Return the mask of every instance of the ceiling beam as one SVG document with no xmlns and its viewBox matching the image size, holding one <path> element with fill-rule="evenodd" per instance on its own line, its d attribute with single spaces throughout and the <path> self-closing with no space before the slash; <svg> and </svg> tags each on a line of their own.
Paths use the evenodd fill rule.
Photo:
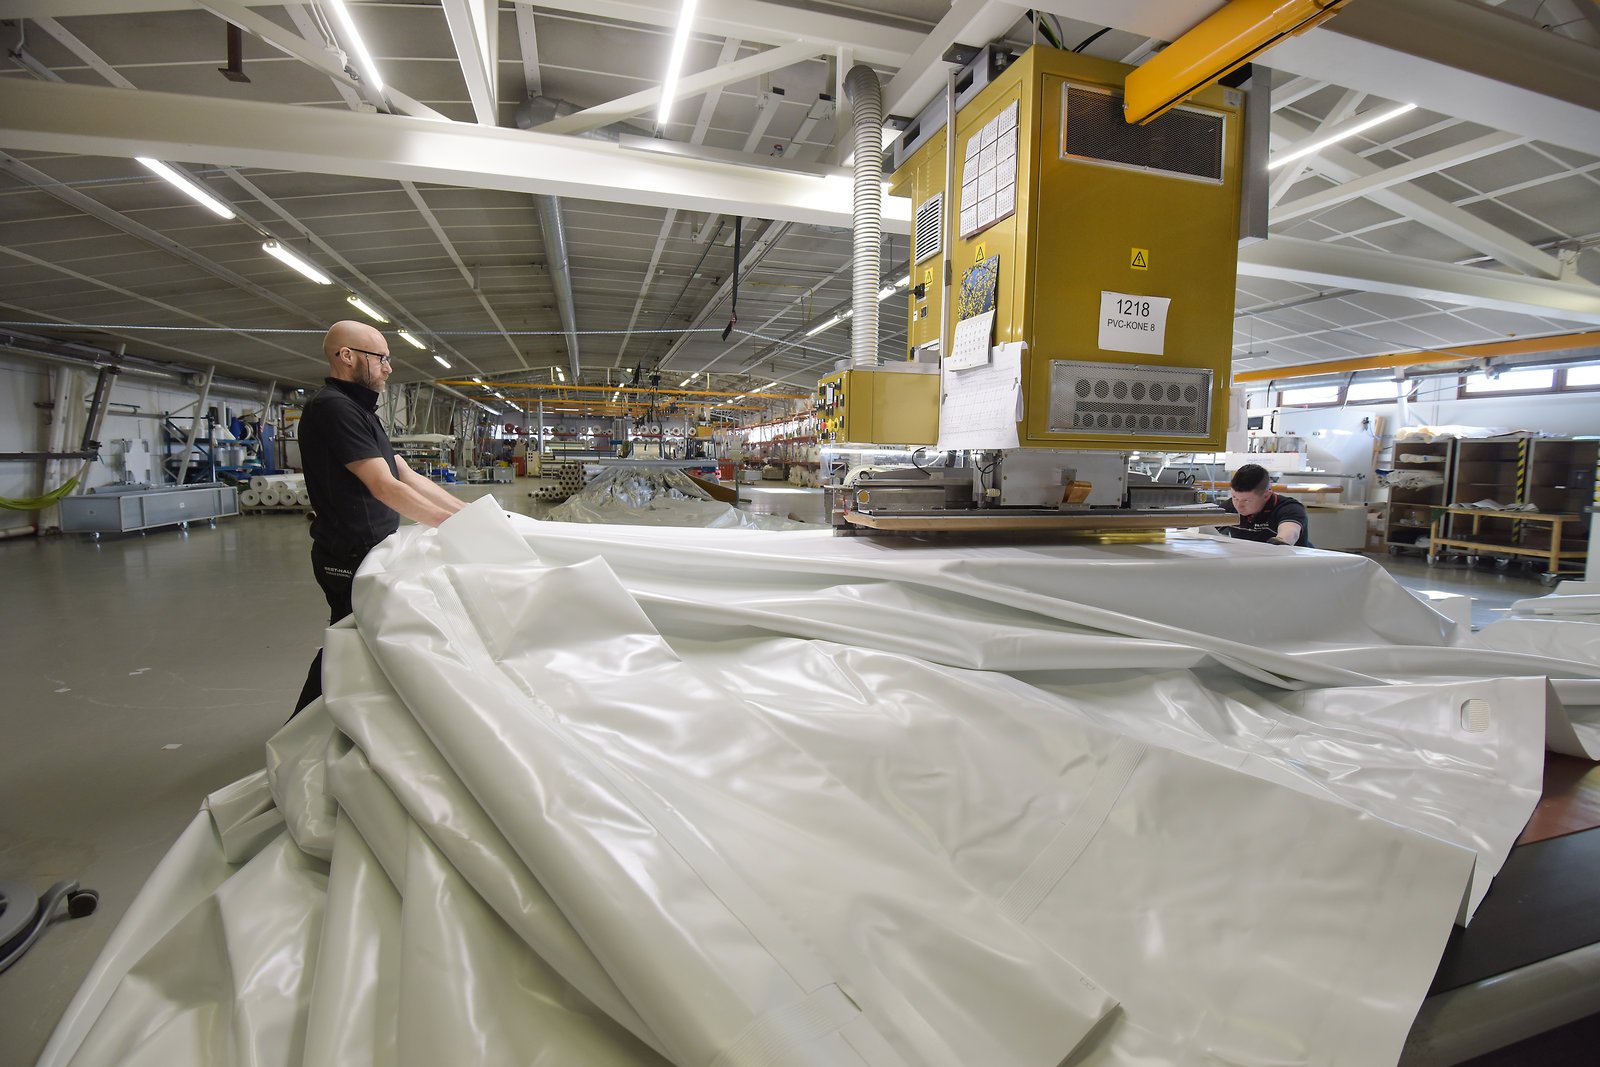
<svg viewBox="0 0 1600 1067">
<path fill-rule="evenodd" d="M 388 107 L 407 115 L 444 121 L 449 121 L 447 117 L 391 86 L 386 86 L 383 94 L 378 94 L 370 82 L 352 77 L 338 62 L 331 51 L 307 40 L 250 9 L 245 0 L 193 0 L 197 5 L 258 38 L 284 53 L 359 91 L 376 110 L 384 110 Z"/>
<path fill-rule="evenodd" d="M 409 181 L 401 181 L 401 186 L 452 262 L 496 329 L 501 335 L 522 367 L 526 370 L 530 365 L 479 287 L 470 268 L 466 265 L 434 214 L 414 184 Z"/>
<path fill-rule="evenodd" d="M 1381 4 L 1352 3 L 1322 27 L 1280 43 L 1260 58 L 1271 67 L 1356 88 L 1393 100 L 1414 103 L 1426 109 L 1600 156 L 1600 49 L 1544 30 L 1530 21 L 1479 5 L 1448 0 L 1387 0 Z"/>
<path fill-rule="evenodd" d="M 725 64 L 719 63 L 711 68 L 679 79 L 678 99 L 687 99 L 809 60 L 817 55 L 817 47 L 807 42 L 792 42 Z M 645 90 L 560 117 L 534 128 L 536 132 L 548 134 L 573 134 L 595 129 L 628 119 L 655 109 L 660 104 L 661 86 L 655 85 Z"/>
<path fill-rule="evenodd" d="M 1454 304 L 1464 304 L 1600 326 L 1600 287 L 1519 276 L 1495 271 L 1287 237 L 1275 236 L 1239 249 L 1238 272 L 1240 276 L 1278 279 L 1315 287 L 1332 286 Z"/>
<path fill-rule="evenodd" d="M 308 360 L 320 366 L 325 362 L 319 357 L 312 357 L 302 351 L 246 331 L 228 328 L 226 324 L 197 314 L 180 307 L 32 255 L 17 249 L 0 246 L 0 253 L 32 265 L 152 306 L 181 319 L 188 319 L 221 332 L 226 332 L 245 340 L 275 349 L 296 359 Z M 260 372 L 255 366 L 213 358 L 213 361 L 252 374 Z M 314 379 L 297 377 L 296 381 L 303 384 Z"/>
<path fill-rule="evenodd" d="M 538 51 L 536 26 L 532 8 L 518 3 L 515 7 L 515 17 L 527 94 L 530 98 L 542 94 L 542 77 Z"/>
<path fill-rule="evenodd" d="M 357 114 L 329 109 L 9 79 L 0 79 L 0 145 L 17 149 L 129 158 L 138 155 L 315 173 L 422 182 L 743 215 L 829 226 L 851 225 L 853 188 L 849 177 L 786 174 L 721 162 L 631 151 L 608 142 L 389 115 Z M 908 234 L 911 206 L 906 198 L 887 198 L 884 214 L 885 232 Z"/>
<path fill-rule="evenodd" d="M 677 220 L 678 210 L 669 208 L 665 213 L 661 227 L 651 253 L 629 320 L 627 330 L 622 337 L 614 365 L 621 367 L 628 343 L 631 339 L 645 300 L 655 279 L 655 272 L 671 231 Z M 722 86 L 714 86 L 704 95 L 698 117 L 689 139 L 689 144 L 700 145 L 708 130 L 722 91 Z M 738 38 L 728 38 L 723 43 L 716 65 L 722 66 L 734 62 L 743 44 Z"/>
<path fill-rule="evenodd" d="M 1557 258 L 1418 187 L 1403 183 L 1392 187 L 1370 191 L 1368 198 L 1383 207 L 1421 223 L 1526 274 L 1550 278 L 1560 277 L 1560 264 Z M 1312 169 L 1340 183 L 1381 175 L 1383 168 L 1339 146 L 1328 146 L 1312 157 Z M 1273 137 L 1300 140 L 1311 131 L 1280 113 L 1272 117 Z"/>
<path fill-rule="evenodd" d="M 884 88 L 884 115 L 916 116 L 931 100 L 943 93 L 951 67 L 941 59 L 951 46 L 957 44 L 981 46 L 1002 36 L 1024 16 L 1025 6 L 991 0 L 955 0 L 946 14 L 924 38 L 913 53 L 898 65 L 900 69 Z"/>
<path fill-rule="evenodd" d="M 1279 152 L 1286 153 L 1294 151 L 1303 144 L 1334 135 L 1339 127 L 1350 120 L 1356 108 L 1364 98 L 1364 94 L 1353 90 L 1346 90 L 1313 131 L 1298 141 L 1285 144 L 1278 148 Z M 1304 157 L 1289 161 L 1270 181 L 1268 193 L 1269 209 L 1276 206 L 1298 181 L 1311 162 L 1310 157 Z"/>
<path fill-rule="evenodd" d="M 234 183 L 302 236 L 329 260 L 339 265 L 357 282 L 364 293 L 374 295 L 396 318 L 396 328 L 409 325 L 420 335 L 432 338 L 435 345 L 455 357 L 461 364 L 481 373 L 481 368 L 408 312 L 402 302 L 373 280 L 281 205 L 235 168 L 224 166 L 221 171 Z M 432 367 L 413 367 L 402 349 L 396 347 L 391 356 L 398 366 L 409 368 L 425 378 L 433 375 Z M 235 210 L 240 210 L 239 205 L 234 203 Z"/>
<path fill-rule="evenodd" d="M 480 125 L 498 126 L 498 96 L 496 71 L 499 51 L 498 16 L 498 0 L 441 0 L 476 119 Z"/>
<path fill-rule="evenodd" d="M 0 152 L 0 168 L 25 184 L 47 193 L 113 228 L 143 241 L 307 322 L 317 324 L 321 320 L 308 310 L 275 294 L 250 280 L 75 189 L 61 183 L 43 172 L 7 154 Z M 136 95 L 124 90 L 106 90 L 123 95 Z"/>
<path fill-rule="evenodd" d="M 1290 203 L 1277 205 L 1272 209 L 1271 222 L 1281 223 L 1319 212 L 1345 202 L 1486 156 L 1526 142 L 1528 138 L 1501 132 L 1492 132 L 1450 148 L 1443 149 L 1315 193 L 1300 197 Z"/>
<path fill-rule="evenodd" d="M 325 42 L 321 30 L 305 4 L 290 4 L 285 8 L 292 21 L 304 40 L 314 49 L 324 48 Z M 363 98 L 348 78 L 339 75 L 329 74 L 329 80 L 346 104 L 352 110 L 359 110 Z"/>
<path fill-rule="evenodd" d="M 700 0 L 695 13 L 695 33 L 773 45 L 805 41 L 822 46 L 815 51 L 830 52 L 839 47 L 854 47 L 858 60 L 898 68 L 916 49 L 925 31 L 761 0 Z M 680 0 L 515 0 L 541 9 L 593 16 L 658 27 L 676 27 L 681 7 Z"/>
<path fill-rule="evenodd" d="M 692 331 L 701 327 L 720 304 L 729 298 L 738 282 L 749 276 L 791 227 L 777 221 L 770 221 L 716 290 L 685 328 L 684 332 L 657 362 L 657 366 L 663 366 L 695 336 Z"/>
</svg>

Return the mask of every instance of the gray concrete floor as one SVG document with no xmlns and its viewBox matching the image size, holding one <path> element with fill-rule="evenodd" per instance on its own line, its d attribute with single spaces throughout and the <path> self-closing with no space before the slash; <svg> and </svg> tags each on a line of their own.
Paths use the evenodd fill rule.
<svg viewBox="0 0 1600 1067">
<path fill-rule="evenodd" d="M 0 1067 L 33 1064 L 58 1018 L 140 886 L 208 793 L 263 766 L 263 743 L 288 716 L 321 633 L 326 607 L 309 571 L 306 519 L 298 512 L 224 519 L 216 529 L 166 530 L 94 542 L 72 537 L 0 543 L 6 625 L 0 647 L 0 673 L 8 686 L 0 726 L 0 879 L 26 881 L 41 891 L 55 880 L 72 877 L 101 892 L 100 910 L 91 918 L 60 922 L 0 980 Z M 1473 621 L 1481 627 L 1513 601 L 1546 589 L 1521 573 L 1384 556 L 1377 558 L 1406 586 L 1467 593 L 1479 599 Z M 821 509 L 819 492 L 750 492 L 748 507 L 808 519 L 803 509 Z M 521 482 L 492 490 L 510 510 L 540 513 Z M 481 487 L 465 487 L 462 496 L 482 495 Z"/>
</svg>

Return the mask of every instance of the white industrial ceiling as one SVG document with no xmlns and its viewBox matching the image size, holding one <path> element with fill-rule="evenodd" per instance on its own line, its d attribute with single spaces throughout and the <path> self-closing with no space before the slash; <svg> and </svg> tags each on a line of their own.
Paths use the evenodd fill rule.
<svg viewBox="0 0 1600 1067">
<path fill-rule="evenodd" d="M 512 177 L 464 155 L 425 163 L 449 183 L 401 177 L 412 119 L 374 113 L 329 56 L 331 15 L 314 5 L 172 0 L 0 0 L 0 36 L 10 56 L 0 72 L 0 319 L 28 332 L 83 340 L 254 379 L 306 385 L 321 377 L 316 331 L 351 312 L 343 295 L 356 291 L 426 337 L 451 370 L 394 340 L 398 380 L 467 376 L 545 381 L 571 361 L 534 192 L 560 187 L 582 378 L 603 382 L 660 362 L 664 385 L 706 370 L 739 389 L 777 381 L 805 388 L 849 347 L 847 325 L 807 338 L 804 331 L 849 301 L 851 236 L 843 215 L 794 206 L 777 172 L 706 163 L 680 188 L 647 189 L 654 157 L 586 139 L 572 143 L 603 163 L 597 172 L 534 160 Z M 1271 239 L 1241 251 L 1235 366 L 1252 369 L 1596 329 L 1600 313 L 1600 16 L 1587 0 L 1354 0 L 1344 14 L 1267 57 L 1275 69 L 1274 150 L 1357 115 L 1407 101 L 1419 108 L 1315 155 L 1274 184 Z M 895 114 L 914 114 L 942 83 L 944 47 L 1003 36 L 1023 47 L 1034 35 L 1021 7 L 975 0 L 856 3 L 702 0 L 685 75 L 743 64 L 777 68 L 679 100 L 665 138 L 754 158 L 837 164 L 838 121 L 829 105 L 840 56 L 879 68 Z M 532 94 L 588 108 L 660 86 L 677 0 L 565 0 L 497 5 L 492 110 L 482 65 L 449 24 L 486 0 L 386 0 L 349 5 L 400 112 L 518 130 L 518 109 Z M 1220 5 L 1213 0 L 1057 0 L 1044 5 L 1070 47 L 1112 24 L 1085 51 L 1135 63 Z M 217 220 L 129 158 L 144 152 L 179 163 L 241 217 Z M 1387 41 L 1358 22 L 1375 8 L 1440 25 L 1440 42 L 1479 38 L 1478 48 Z M 338 283 L 314 286 L 260 251 L 265 232 L 312 259 Z M 246 23 L 244 83 L 224 79 L 226 25 L 217 11 Z M 744 218 L 737 331 L 727 342 L 734 216 Z M 903 352 L 906 307 L 900 298 L 883 302 L 882 352 Z M 904 271 L 906 236 L 891 234 L 882 265 L 887 280 Z M 111 97 L 41 86 L 20 115 L 28 81 L 117 88 Z M 499 134 L 493 152 L 544 147 L 537 134 Z M 813 58 L 781 65 L 759 57 L 798 41 Z M 197 148 L 158 130 L 163 118 L 182 114 Z M 83 110 L 125 117 L 89 138 Z M 154 96 L 123 112 L 128 93 L 179 94 L 204 106 Z M 648 133 L 655 109 L 632 106 L 630 125 Z M 751 176 L 776 191 L 751 195 Z M 1328 192 L 1353 181 L 1361 196 Z"/>
</svg>

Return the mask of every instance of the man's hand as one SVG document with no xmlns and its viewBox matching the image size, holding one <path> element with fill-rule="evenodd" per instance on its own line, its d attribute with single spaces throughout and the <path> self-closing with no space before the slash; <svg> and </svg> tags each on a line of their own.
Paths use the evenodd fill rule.
<svg viewBox="0 0 1600 1067">
<path fill-rule="evenodd" d="M 462 507 L 459 502 L 449 497 L 449 505 L 442 504 L 391 474 L 388 464 L 379 456 L 347 464 L 346 468 L 358 477 L 375 498 L 401 515 L 428 526 L 436 527 Z M 419 477 L 407 467 L 400 466 L 397 459 L 397 468 L 415 479 Z"/>
<path fill-rule="evenodd" d="M 396 456 L 395 460 L 399 478 L 404 483 L 438 506 L 453 514 L 466 505 L 436 483 L 411 469 L 402 457 Z"/>
</svg>

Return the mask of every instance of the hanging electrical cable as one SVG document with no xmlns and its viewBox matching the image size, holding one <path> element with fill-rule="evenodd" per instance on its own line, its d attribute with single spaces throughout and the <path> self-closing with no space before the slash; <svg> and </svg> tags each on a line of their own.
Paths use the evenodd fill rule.
<svg viewBox="0 0 1600 1067">
<path fill-rule="evenodd" d="M 1089 36 L 1072 49 L 1073 53 L 1082 53 L 1086 48 L 1111 30 L 1109 26 L 1101 29 Z"/>
<path fill-rule="evenodd" d="M 55 505 L 71 493 L 79 482 L 75 476 L 56 489 L 41 496 L 30 498 L 14 498 L 0 497 L 0 509 L 15 511 L 36 511 Z"/>
<path fill-rule="evenodd" d="M 739 287 L 739 277 L 742 249 L 742 217 L 736 217 L 734 221 L 734 250 L 732 276 L 731 314 L 729 321 L 722 331 L 721 336 L 723 342 L 727 341 L 737 322 L 737 307 Z"/>
</svg>

